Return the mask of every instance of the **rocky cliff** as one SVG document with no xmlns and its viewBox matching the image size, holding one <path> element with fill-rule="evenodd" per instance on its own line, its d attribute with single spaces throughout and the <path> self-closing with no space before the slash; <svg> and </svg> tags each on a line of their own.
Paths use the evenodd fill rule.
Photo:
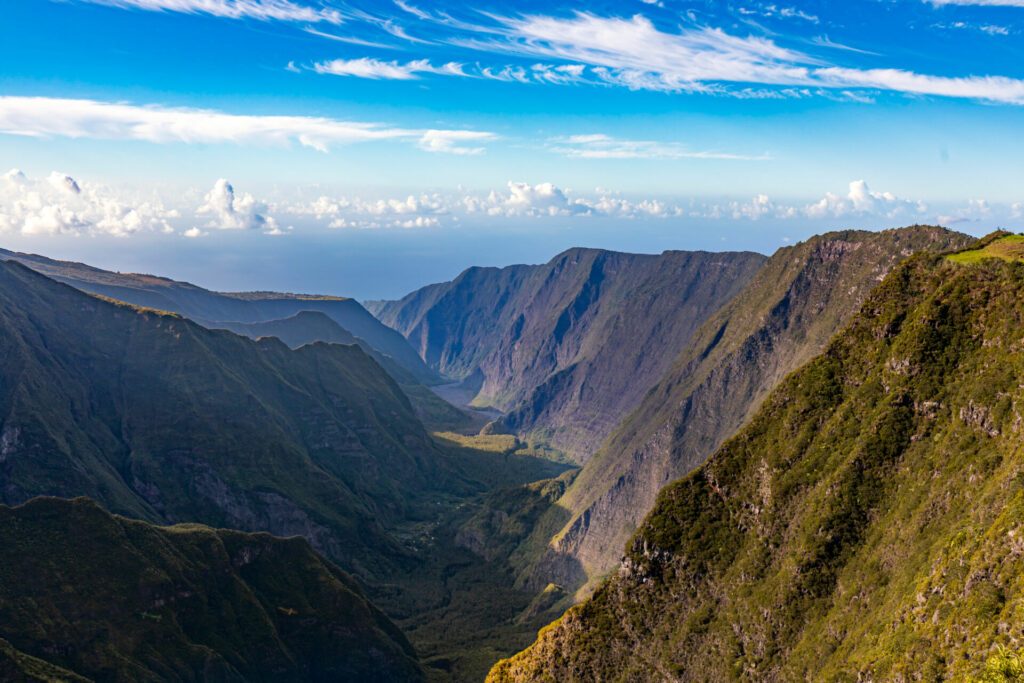
<svg viewBox="0 0 1024 683">
<path fill-rule="evenodd" d="M 664 373 L 703 322 L 745 286 L 764 262 L 764 257 L 750 253 L 669 252 L 659 255 L 636 255 L 588 249 L 572 249 L 541 266 L 514 266 L 506 268 L 470 268 L 452 282 L 423 288 L 399 301 L 379 304 L 374 308 L 382 321 L 403 333 L 431 367 L 452 378 L 469 380 L 476 391 L 475 404 L 508 412 L 503 428 L 524 436 L 535 436 L 583 462 Z"/>
</svg>

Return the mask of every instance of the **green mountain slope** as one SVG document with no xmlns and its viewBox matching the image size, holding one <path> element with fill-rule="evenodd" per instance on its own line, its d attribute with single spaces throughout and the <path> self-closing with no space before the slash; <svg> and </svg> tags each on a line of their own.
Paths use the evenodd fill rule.
<svg viewBox="0 0 1024 683">
<path fill-rule="evenodd" d="M 939 228 L 917 227 L 879 232 L 849 231 L 826 234 L 776 252 L 741 293 L 706 321 L 637 408 L 585 466 L 565 494 L 538 525 L 522 551 L 524 561 L 541 553 L 535 565 L 524 573 L 524 579 L 539 590 L 551 581 L 570 588 L 604 575 L 616 565 L 627 538 L 653 506 L 660 488 L 699 465 L 756 410 L 770 390 L 784 377 L 823 349 L 832 336 L 856 311 L 877 282 L 904 257 L 921 250 L 942 251 L 967 245 L 969 237 Z"/>
<path fill-rule="evenodd" d="M 744 428 L 690 476 L 666 488 L 631 542 L 617 572 L 590 599 L 543 632 L 532 648 L 493 669 L 490 680 L 762 680 L 964 680 L 981 674 L 1000 681 L 998 670 L 1021 660 L 1012 654 L 1024 647 L 1024 469 L 1020 446 L 1024 400 L 1024 264 L 991 259 L 961 266 L 941 257 L 920 255 L 890 273 L 825 352 L 781 383 Z"/>
<path fill-rule="evenodd" d="M 178 313 L 207 326 L 214 326 L 219 321 L 234 321 L 240 323 L 256 323 L 288 318 L 304 311 L 316 311 L 325 314 L 350 334 L 363 340 L 381 354 L 388 356 L 420 382 L 431 384 L 437 381 L 437 375 L 430 371 L 403 337 L 380 323 L 355 300 L 339 297 L 300 295 L 265 292 L 227 294 L 209 291 L 191 284 L 149 275 L 109 272 L 80 263 L 53 260 L 42 256 L 12 252 L 0 249 L 0 260 L 15 260 L 51 278 L 88 292 L 105 296 L 139 306 Z"/>
<path fill-rule="evenodd" d="M 544 265 L 468 269 L 452 282 L 426 287 L 398 301 L 373 305 L 381 320 L 403 333 L 431 367 L 452 378 L 464 380 L 476 391 L 474 405 L 494 407 L 508 414 L 503 427 L 525 437 L 537 437 L 579 461 L 585 461 L 618 422 L 633 409 L 681 351 L 702 322 L 735 295 L 762 265 L 765 257 L 750 253 L 667 252 L 660 255 L 635 255 L 589 249 L 571 249 Z"/>
<path fill-rule="evenodd" d="M 293 351 L 275 337 L 254 341 L 227 331 L 209 330 L 181 317 L 99 298 L 47 278 L 13 261 L 0 263 L 0 503 L 18 504 L 40 495 L 89 496 L 116 513 L 156 523 L 200 522 L 211 526 L 301 536 L 360 581 L 368 593 L 424 650 L 435 679 L 479 680 L 494 661 L 527 645 L 538 624 L 511 624 L 505 615 L 527 607 L 533 595 L 514 587 L 514 575 L 499 562 L 487 563 L 450 541 L 480 495 L 498 487 L 519 485 L 559 474 L 567 468 L 547 460 L 449 445 L 435 441 L 425 430 L 401 388 L 357 345 L 313 343 Z M 32 661 L 16 654 L 26 652 L 12 634 L 13 654 L 0 657 L 3 666 Z"/>
<path fill-rule="evenodd" d="M 48 279 L 16 263 L 3 262 L 0 273 L 0 501 L 13 505 L 38 495 L 90 496 L 116 512 L 156 522 L 198 521 L 216 526 L 302 535 L 343 566 L 358 573 L 372 573 L 369 565 L 402 553 L 382 528 L 415 515 L 427 490 L 461 486 L 397 385 L 357 346 L 314 344 L 293 351 L 275 338 L 254 342 L 228 332 L 210 331 L 182 318 L 104 301 Z"/>
<path fill-rule="evenodd" d="M 276 337 L 293 349 L 317 342 L 357 345 L 380 365 L 401 387 L 412 403 L 417 416 L 429 429 L 436 430 L 462 429 L 475 423 L 473 417 L 444 400 L 418 381 L 414 374 L 400 365 L 388 355 L 382 354 L 365 341 L 353 335 L 324 313 L 315 311 L 302 311 L 289 318 L 252 323 L 230 322 L 209 322 L 204 325 L 211 329 L 225 329 L 255 339 L 266 337 Z"/>
<path fill-rule="evenodd" d="M 159 527 L 110 515 L 88 499 L 37 498 L 15 509 L 0 505 L 0 547 L 5 548 L 0 570 L 0 673 L 4 680 L 84 680 L 69 672 L 97 680 L 168 681 L 416 681 L 424 678 L 410 645 L 393 624 L 366 600 L 352 579 L 316 554 L 306 541 L 193 526 Z"/>
</svg>

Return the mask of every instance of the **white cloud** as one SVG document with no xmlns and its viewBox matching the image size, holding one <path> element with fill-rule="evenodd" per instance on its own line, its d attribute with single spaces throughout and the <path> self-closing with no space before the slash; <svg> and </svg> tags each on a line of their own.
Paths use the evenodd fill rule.
<svg viewBox="0 0 1024 683">
<path fill-rule="evenodd" d="M 110 103 L 91 100 L 0 96 L 0 133 L 36 137 L 57 137 L 134 140 L 156 143 L 221 143 L 286 145 L 294 143 L 324 152 L 335 146 L 354 143 L 392 140 L 417 142 L 422 149 L 459 154 L 474 154 L 482 151 L 478 143 L 496 139 L 493 133 L 461 130 L 423 130 L 388 127 L 381 124 L 354 122 L 319 117 L 239 115 L 210 110 Z M 473 141 L 477 146 L 460 148 L 461 141 Z"/>
<path fill-rule="evenodd" d="M 238 19 L 253 19 L 263 21 L 326 22 L 334 24 L 342 23 L 342 15 L 335 9 L 319 9 L 294 3 L 287 0 L 79 0 L 88 3 L 127 9 L 172 12 L 191 14 L 204 14 L 223 18 Z"/>
<path fill-rule="evenodd" d="M 946 214 L 940 214 L 936 219 L 940 225 L 952 225 L 956 224 L 985 221 L 993 216 L 993 208 L 986 199 L 972 199 L 967 201 L 965 205 L 956 208 L 953 212 Z M 1009 218 L 1019 218 L 1018 212 L 1019 204 L 1012 204 L 1009 213 Z"/>
<path fill-rule="evenodd" d="M 265 204 L 258 201 L 249 193 L 236 194 L 234 187 L 224 178 L 217 180 L 210 192 L 206 194 L 203 204 L 196 211 L 197 215 L 210 215 L 211 219 L 207 227 L 223 230 L 255 230 L 262 229 L 271 234 L 279 234 L 276 219 L 266 214 L 267 208 Z"/>
<path fill-rule="evenodd" d="M 774 96 L 803 95 L 797 88 L 809 88 L 807 94 L 820 94 L 817 90 L 871 89 L 911 94 L 961 98 L 1024 105 L 1024 80 L 1002 76 L 947 77 L 917 73 L 897 68 L 857 69 L 834 65 L 805 53 L 780 46 L 772 40 L 755 36 L 740 37 L 710 27 L 684 28 L 675 33 L 660 30 L 647 18 L 639 14 L 630 18 L 600 16 L 580 11 L 571 17 L 529 16 L 494 17 L 500 29 L 477 27 L 479 36 L 450 40 L 452 44 L 473 49 L 565 61 L 586 68 L 575 81 L 588 77 L 598 82 L 638 90 L 709 93 L 749 96 L 749 91 L 730 89 L 737 84 L 754 84 L 775 87 Z M 488 68 L 482 71 L 489 77 L 528 82 L 532 76 L 520 67 Z"/>
<path fill-rule="evenodd" d="M 314 64 L 311 68 L 316 73 L 372 79 L 403 80 L 415 80 L 422 74 L 436 74 L 454 76 L 467 76 L 460 63 L 450 62 L 436 67 L 428 60 L 422 59 L 402 63 L 395 61 L 386 61 L 370 58 L 349 59 L 338 59 Z"/>
<path fill-rule="evenodd" d="M 1024 7 L 1024 0 L 924 0 L 932 5 L 939 6 L 955 5 L 958 6 L 981 6 L 1004 7 Z"/>
<path fill-rule="evenodd" d="M 571 158 L 594 159 L 704 159 L 727 160 L 767 160 L 772 158 L 768 155 L 745 155 L 725 152 L 692 150 L 679 143 L 620 139 L 603 134 L 589 134 L 550 139 L 549 143 L 550 149 L 555 152 Z"/>
<path fill-rule="evenodd" d="M 1024 80 L 996 76 L 946 77 L 932 76 L 896 69 L 878 69 L 860 70 L 834 67 L 817 70 L 816 75 L 823 83 L 838 87 L 873 88 L 915 94 L 984 100 L 1009 104 L 1024 104 Z"/>
<path fill-rule="evenodd" d="M 429 130 L 424 132 L 419 141 L 418 146 L 423 150 L 428 152 L 445 153 L 460 155 L 476 155 L 484 152 L 485 148 L 478 146 L 464 146 L 470 143 L 479 143 L 493 140 L 496 136 L 490 133 L 470 131 Z"/>
<path fill-rule="evenodd" d="M 459 222 L 470 217 L 496 219 L 562 217 L 612 217 L 625 219 L 682 217 L 687 214 L 683 208 L 652 198 L 636 200 L 627 199 L 605 191 L 598 191 L 596 196 L 579 195 L 549 182 L 533 184 L 524 182 L 509 182 L 504 189 L 481 193 L 465 193 L 453 194 L 427 193 L 400 198 L 368 200 L 349 197 L 320 197 L 314 201 L 283 207 L 284 211 L 299 216 L 314 216 L 332 228 L 430 227 Z"/>
<path fill-rule="evenodd" d="M 819 201 L 803 205 L 776 202 L 762 192 L 746 202 L 736 201 L 698 206 L 686 215 L 697 218 L 744 220 L 778 219 L 782 220 L 799 219 L 812 220 L 820 222 L 849 217 L 868 217 L 890 220 L 904 219 L 909 220 L 919 220 L 928 212 L 928 206 L 923 202 L 903 199 L 890 192 L 874 192 L 864 180 L 850 182 L 847 194 L 841 195 L 829 192 Z"/>
<path fill-rule="evenodd" d="M 503 46 L 491 42 L 491 48 L 504 48 L 520 53 L 537 55 L 600 67 L 606 81 L 635 88 L 696 91 L 707 90 L 707 83 L 716 81 L 788 84 L 806 84 L 809 79 L 807 66 L 817 62 L 805 55 L 780 47 L 771 41 L 756 37 L 738 38 L 712 28 L 690 29 L 674 34 L 659 31 L 647 17 L 636 15 L 629 19 L 599 16 L 581 12 L 570 18 L 535 16 L 503 18 L 503 23 L 509 28 L 511 41 Z"/>
<path fill-rule="evenodd" d="M 889 192 L 872 192 L 864 179 L 850 182 L 848 194 L 843 197 L 829 193 L 818 202 L 804 207 L 804 213 L 811 218 L 841 217 L 853 214 L 868 215 L 876 215 L 894 218 L 900 215 L 921 215 L 928 211 L 928 206 L 921 202 L 901 199 Z"/>
<path fill-rule="evenodd" d="M 173 232 L 169 221 L 180 216 L 177 211 L 167 209 L 158 201 L 133 201 L 118 196 L 108 189 L 90 184 L 81 184 L 69 175 L 53 172 L 45 179 L 30 178 L 20 171 L 12 170 L 0 177 L 0 233 L 18 233 L 26 235 L 61 235 L 104 234 L 122 237 L 141 231 Z"/>
</svg>

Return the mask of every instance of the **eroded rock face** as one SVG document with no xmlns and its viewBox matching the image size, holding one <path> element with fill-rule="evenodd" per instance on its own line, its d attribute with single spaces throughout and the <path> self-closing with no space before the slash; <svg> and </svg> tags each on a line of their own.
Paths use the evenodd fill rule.
<svg viewBox="0 0 1024 683">
<path fill-rule="evenodd" d="M 452 282 L 424 288 L 398 301 L 380 305 L 376 310 L 381 320 L 402 332 L 431 367 L 455 379 L 478 378 L 476 403 L 509 413 L 502 424 L 511 432 L 525 436 L 537 436 L 582 463 L 661 376 L 703 322 L 742 289 L 764 262 L 764 257 L 750 253 L 667 252 L 657 257 L 573 248 L 543 266 L 515 266 L 501 269 L 472 267 Z"/>
<path fill-rule="evenodd" d="M 656 386 L 582 471 L 559 504 L 572 511 L 572 519 L 561 530 L 546 554 L 523 580 L 536 587 L 552 580 L 566 578 L 556 568 L 574 564 L 557 558 L 572 558 L 584 567 L 589 578 L 600 577 L 615 568 L 628 538 L 654 504 L 659 491 L 667 484 L 693 470 L 742 425 L 783 378 L 823 349 L 839 328 L 855 314 L 875 285 L 905 257 L 919 250 L 942 251 L 968 244 L 970 237 L 937 228 L 917 227 L 878 233 L 851 231 L 824 235 L 777 252 L 741 293 L 705 323 Z"/>
</svg>

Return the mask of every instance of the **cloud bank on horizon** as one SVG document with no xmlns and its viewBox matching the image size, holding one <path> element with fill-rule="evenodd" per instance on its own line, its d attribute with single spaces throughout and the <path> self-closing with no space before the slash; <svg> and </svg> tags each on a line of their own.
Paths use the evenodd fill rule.
<svg viewBox="0 0 1024 683">
<path fill-rule="evenodd" d="M 0 233 L 25 237 L 161 235 L 200 238 L 220 233 L 284 236 L 310 229 L 333 235 L 353 230 L 425 229 L 513 223 L 545 230 L 595 221 L 684 225 L 700 220 L 736 225 L 741 232 L 768 221 L 832 228 L 848 221 L 888 226 L 922 221 L 987 229 L 1022 219 L 1024 194 L 1022 125 L 1024 121 L 1024 0 L 863 0 L 855 3 L 674 0 L 596 0 L 588 4 L 549 2 L 423 2 L 408 0 L 27 0 L 9 8 L 0 33 L 0 165 L 26 168 L 0 177 Z"/>
</svg>

